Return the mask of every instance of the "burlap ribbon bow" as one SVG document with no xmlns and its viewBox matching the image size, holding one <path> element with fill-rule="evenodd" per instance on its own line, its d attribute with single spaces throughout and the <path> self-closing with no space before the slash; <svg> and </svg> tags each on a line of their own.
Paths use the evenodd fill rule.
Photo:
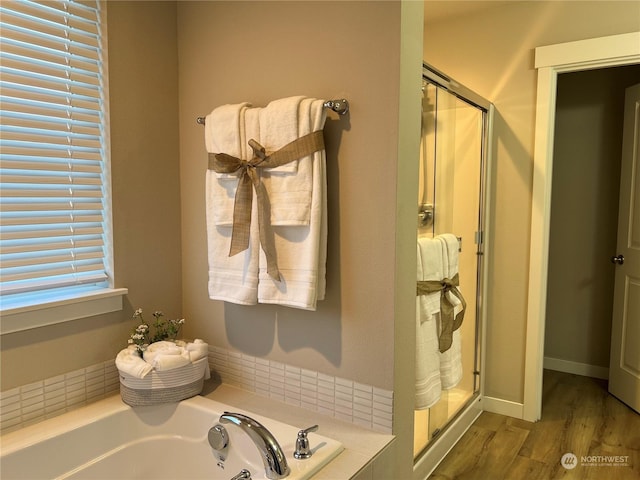
<svg viewBox="0 0 640 480">
<path fill-rule="evenodd" d="M 234 201 L 232 234 L 229 257 L 248 249 L 251 220 L 252 202 L 253 197 L 251 186 L 255 189 L 258 207 L 258 222 L 260 242 L 266 257 L 268 274 L 277 281 L 281 279 L 277 264 L 273 233 L 270 228 L 270 205 L 268 195 L 257 170 L 259 168 L 275 168 L 312 154 L 317 151 L 324 149 L 323 131 L 319 130 L 296 139 L 275 152 L 266 155 L 265 150 L 259 143 L 252 139 L 248 143 L 253 150 L 253 159 L 245 160 L 223 153 L 209 153 L 209 169 L 219 173 L 230 173 L 239 172 L 239 178 Z"/>
<path fill-rule="evenodd" d="M 457 274 L 451 279 L 445 278 L 441 281 L 417 281 L 417 295 L 424 295 L 439 291 L 441 292 L 440 303 L 441 332 L 439 336 L 439 349 L 441 353 L 451 348 L 453 332 L 461 326 L 466 308 L 466 302 L 458 288 L 459 284 L 459 275 Z M 454 306 L 446 293 L 451 292 L 455 297 L 459 299 L 462 305 L 462 309 L 454 318 Z"/>
</svg>

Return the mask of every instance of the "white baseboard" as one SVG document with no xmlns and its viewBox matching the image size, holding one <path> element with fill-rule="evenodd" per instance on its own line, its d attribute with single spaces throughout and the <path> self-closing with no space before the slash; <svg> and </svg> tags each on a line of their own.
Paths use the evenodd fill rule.
<svg viewBox="0 0 640 480">
<path fill-rule="evenodd" d="M 523 404 L 493 397 L 484 396 L 483 399 L 483 409 L 489 412 L 508 416 L 521 419 L 523 418 Z"/>
<path fill-rule="evenodd" d="M 545 369 L 585 376 L 601 379 L 609 379 L 609 368 L 581 363 L 560 359 L 545 356 L 543 365 Z"/>
</svg>

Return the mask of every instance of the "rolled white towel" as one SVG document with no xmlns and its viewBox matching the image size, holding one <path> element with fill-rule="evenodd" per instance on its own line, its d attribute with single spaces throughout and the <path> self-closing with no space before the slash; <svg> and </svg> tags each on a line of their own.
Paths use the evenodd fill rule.
<svg viewBox="0 0 640 480">
<path fill-rule="evenodd" d="M 161 353 L 155 356 L 152 363 L 153 368 L 158 371 L 163 371 L 170 370 L 181 367 L 187 365 L 191 363 L 189 356 L 189 352 L 185 351 L 180 355 L 166 354 Z"/>
<path fill-rule="evenodd" d="M 118 370 L 140 379 L 144 378 L 148 373 L 152 371 L 153 367 L 141 358 L 136 351 L 135 347 L 122 350 L 118 354 L 115 361 Z"/>
<path fill-rule="evenodd" d="M 161 341 L 150 344 L 144 352 L 144 360 L 152 365 L 157 355 L 182 355 L 185 350 L 181 347 L 177 346 L 175 343 L 167 341 Z"/>
<path fill-rule="evenodd" d="M 146 351 L 150 351 L 153 352 L 161 350 L 172 350 L 177 348 L 181 348 L 175 342 L 169 341 L 160 341 L 152 343 L 148 346 Z"/>
<path fill-rule="evenodd" d="M 193 351 L 183 342 L 178 343 L 170 341 L 161 341 L 150 344 L 144 354 L 145 361 L 153 366 L 156 370 L 161 371 L 174 369 L 188 364 L 203 357 L 199 355 L 203 344 L 205 346 L 208 354 L 208 345 L 201 341 L 202 343 L 193 342 Z"/>
<path fill-rule="evenodd" d="M 195 339 L 194 341 L 186 344 L 185 348 L 190 354 L 190 361 L 194 362 L 200 359 L 208 356 L 208 344 L 201 339 Z"/>
</svg>

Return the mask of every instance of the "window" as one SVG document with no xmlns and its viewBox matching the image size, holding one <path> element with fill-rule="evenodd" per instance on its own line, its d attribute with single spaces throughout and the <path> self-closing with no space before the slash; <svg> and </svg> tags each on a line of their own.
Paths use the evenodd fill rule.
<svg viewBox="0 0 640 480">
<path fill-rule="evenodd" d="M 54 300 L 74 298 L 111 288 L 111 239 L 107 227 L 110 218 L 105 85 L 106 73 L 103 63 L 101 6 L 98 1 L 63 0 L 40 2 L 25 0 L 0 2 L 0 189 L 0 291 L 3 311 L 27 305 L 38 305 Z"/>
</svg>

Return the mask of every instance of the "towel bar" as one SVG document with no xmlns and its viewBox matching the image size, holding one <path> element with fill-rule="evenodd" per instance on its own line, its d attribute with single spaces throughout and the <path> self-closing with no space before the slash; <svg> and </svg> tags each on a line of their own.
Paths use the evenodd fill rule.
<svg viewBox="0 0 640 480">
<path fill-rule="evenodd" d="M 345 115 L 349 110 L 349 102 L 345 99 L 338 99 L 334 100 L 325 101 L 324 106 L 326 108 L 328 108 L 334 111 L 340 115 Z"/>
<path fill-rule="evenodd" d="M 349 102 L 345 99 L 336 99 L 334 100 L 329 100 L 324 103 L 323 106 L 330 109 L 334 111 L 340 115 L 345 115 L 349 110 Z M 201 125 L 205 125 L 205 117 L 200 116 L 196 118 L 196 122 Z"/>
</svg>

